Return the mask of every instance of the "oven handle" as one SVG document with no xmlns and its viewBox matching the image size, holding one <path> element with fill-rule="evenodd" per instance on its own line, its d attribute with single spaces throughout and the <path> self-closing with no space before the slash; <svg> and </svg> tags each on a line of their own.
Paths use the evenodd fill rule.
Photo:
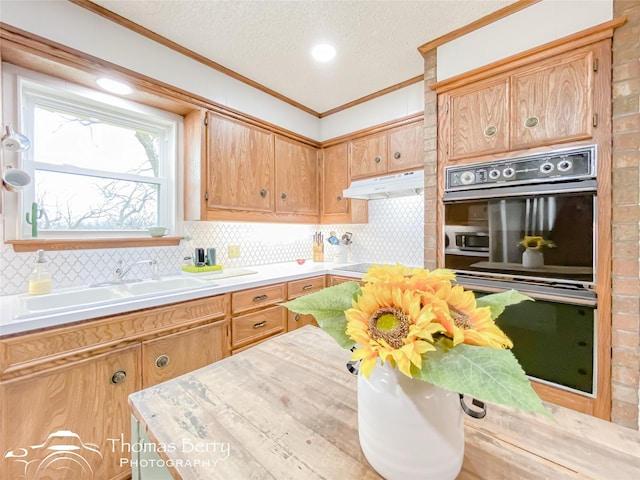
<svg viewBox="0 0 640 480">
<path fill-rule="evenodd" d="M 531 185 L 501 186 L 490 188 L 449 191 L 444 193 L 443 199 L 444 203 L 468 200 L 489 199 L 523 196 L 550 195 L 555 194 L 590 192 L 597 192 L 597 182 L 593 179 L 574 182 L 550 183 Z"/>
<path fill-rule="evenodd" d="M 490 293 L 497 293 L 513 289 L 523 294 L 539 300 L 543 300 L 576 305 L 593 306 L 597 306 L 597 296 L 595 292 L 586 288 L 555 287 L 550 285 L 543 285 L 531 283 L 524 283 L 504 281 L 493 279 L 487 279 L 464 277 L 458 276 L 457 283 L 468 290 Z"/>
</svg>

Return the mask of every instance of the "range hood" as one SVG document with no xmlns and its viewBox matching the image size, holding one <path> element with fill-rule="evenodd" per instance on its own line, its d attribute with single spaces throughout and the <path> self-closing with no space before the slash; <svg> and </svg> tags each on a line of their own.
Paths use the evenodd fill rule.
<svg viewBox="0 0 640 480">
<path fill-rule="evenodd" d="M 351 184 L 347 189 L 343 190 L 343 196 L 347 198 L 362 199 L 382 199 L 399 197 L 422 194 L 424 190 L 424 170 L 414 171 L 354 181 Z"/>
</svg>

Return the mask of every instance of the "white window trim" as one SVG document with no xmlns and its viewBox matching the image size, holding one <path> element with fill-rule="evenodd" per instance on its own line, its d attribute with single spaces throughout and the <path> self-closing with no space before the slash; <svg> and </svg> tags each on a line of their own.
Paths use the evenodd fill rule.
<svg viewBox="0 0 640 480">
<path fill-rule="evenodd" d="M 167 225 L 172 235 L 181 236 L 184 228 L 183 201 L 183 119 L 178 115 L 80 86 L 10 64 L 2 63 L 2 96 L 4 125 L 13 125 L 15 129 L 33 139 L 33 128 L 21 107 L 23 93 L 25 88 L 32 92 L 52 92 L 55 97 L 66 97 L 71 100 L 76 96 L 81 96 L 87 104 L 95 104 L 103 110 L 106 104 L 114 112 L 125 109 L 127 114 L 147 122 L 150 116 L 154 118 L 154 123 L 161 124 L 170 134 L 166 135 L 167 143 L 164 148 L 173 153 L 173 166 L 162 164 L 159 178 L 149 177 L 149 183 L 159 183 L 167 189 L 168 194 L 162 198 L 161 211 L 166 212 Z M 8 192 L 3 189 L 4 236 L 5 240 L 30 240 L 24 220 L 33 200 L 35 191 L 33 182 L 19 192 Z M 63 238 L 68 239 L 113 238 L 124 238 L 147 237 L 149 233 L 138 231 L 120 231 L 116 232 L 83 230 L 72 231 L 39 232 L 39 239 Z M 4 171 L 8 167 L 22 168 L 33 175 L 34 168 L 43 166 L 32 159 L 31 150 L 21 153 L 2 151 L 0 168 Z M 55 169 L 63 172 L 64 167 Z"/>
</svg>

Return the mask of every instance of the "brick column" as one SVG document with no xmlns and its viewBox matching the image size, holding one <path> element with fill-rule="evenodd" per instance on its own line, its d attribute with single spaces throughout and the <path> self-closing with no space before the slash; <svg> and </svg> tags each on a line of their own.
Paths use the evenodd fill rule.
<svg viewBox="0 0 640 480">
<path fill-rule="evenodd" d="M 425 56 L 425 75 L 424 80 L 425 96 L 424 122 L 425 126 L 425 149 L 424 166 L 425 180 L 424 203 L 424 267 L 430 270 L 437 268 L 437 238 L 438 234 L 437 225 L 437 161 L 437 94 L 429 86 L 436 82 L 436 49 L 428 52 Z"/>
<path fill-rule="evenodd" d="M 612 254 L 612 404 L 611 421 L 634 429 L 639 429 L 638 409 L 640 380 L 640 146 L 640 3 L 636 0 L 614 0 L 614 18 L 626 16 L 629 21 L 614 32 L 613 43 L 612 100 Z"/>
</svg>

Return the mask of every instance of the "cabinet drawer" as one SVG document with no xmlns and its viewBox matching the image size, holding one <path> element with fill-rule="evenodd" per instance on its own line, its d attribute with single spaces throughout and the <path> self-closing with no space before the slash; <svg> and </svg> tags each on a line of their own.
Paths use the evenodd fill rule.
<svg viewBox="0 0 640 480">
<path fill-rule="evenodd" d="M 281 302 L 286 300 L 286 285 L 282 283 L 237 292 L 232 294 L 232 313 L 237 313 L 244 312 Z"/>
<path fill-rule="evenodd" d="M 283 307 L 279 306 L 275 306 L 256 312 L 240 316 L 232 319 L 232 348 L 243 346 L 275 334 L 284 331 L 286 324 L 286 318 L 287 310 Z"/>
<path fill-rule="evenodd" d="M 323 289 L 326 285 L 326 276 L 320 276 L 311 278 L 288 282 L 288 298 L 291 299 L 310 293 Z"/>
</svg>

